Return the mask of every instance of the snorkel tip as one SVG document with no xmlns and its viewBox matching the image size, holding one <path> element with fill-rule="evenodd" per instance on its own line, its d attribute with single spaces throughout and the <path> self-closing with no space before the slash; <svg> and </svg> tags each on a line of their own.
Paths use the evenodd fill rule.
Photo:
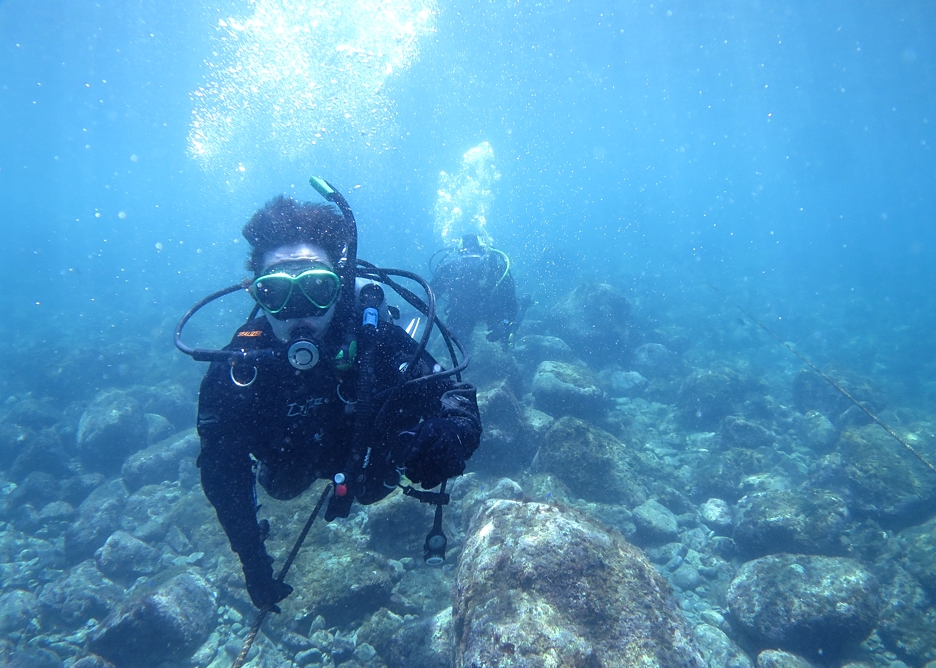
<svg viewBox="0 0 936 668">
<path fill-rule="evenodd" d="M 309 176 L 309 184 L 323 197 L 326 199 L 331 200 L 331 196 L 336 192 L 334 188 L 329 185 L 323 178 L 315 176 Z"/>
</svg>

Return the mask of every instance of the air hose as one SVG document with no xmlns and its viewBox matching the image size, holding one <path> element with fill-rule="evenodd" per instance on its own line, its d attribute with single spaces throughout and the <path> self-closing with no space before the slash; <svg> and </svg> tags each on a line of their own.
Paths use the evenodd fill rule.
<svg viewBox="0 0 936 668">
<path fill-rule="evenodd" d="M 376 383 L 375 368 L 375 358 L 379 317 L 378 309 L 384 298 L 383 290 L 377 283 L 370 283 L 360 290 L 360 299 L 363 307 L 362 322 L 357 339 L 357 360 L 358 368 L 353 441 L 345 471 L 335 476 L 335 493 L 331 498 L 325 514 L 326 521 L 348 516 L 354 497 L 362 492 L 360 488 L 366 477 L 365 470 L 369 463 L 372 446 L 374 407 L 373 397 Z"/>
</svg>

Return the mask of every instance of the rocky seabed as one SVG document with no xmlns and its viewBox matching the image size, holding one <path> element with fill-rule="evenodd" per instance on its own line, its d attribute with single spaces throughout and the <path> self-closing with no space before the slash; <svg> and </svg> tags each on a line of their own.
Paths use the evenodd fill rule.
<svg viewBox="0 0 936 668">
<path fill-rule="evenodd" d="M 760 372 L 744 361 L 696 354 L 683 329 L 642 325 L 622 294 L 605 284 L 578 288 L 540 322 L 532 312 L 515 349 L 507 353 L 476 332 L 470 381 L 477 383 L 486 433 L 467 475 L 450 483 L 453 500 L 444 515 L 450 550 L 445 567 L 433 568 L 421 564 L 422 542 L 432 523 L 431 511 L 399 493 L 332 524 L 316 523 L 287 579 L 296 591 L 264 625 L 245 665 L 364 668 L 528 668 L 552 667 L 865 668 L 936 667 L 936 476 L 810 371 Z M 244 589 L 240 568 L 198 483 L 194 388 L 164 381 L 106 387 L 68 403 L 42 385 L 7 398 L 0 418 L 0 666 L 129 668 L 228 667 L 240 651 L 255 614 Z M 933 416 L 903 412 L 900 421 L 866 379 L 845 375 L 849 392 L 898 425 L 899 434 L 931 460 L 936 459 Z M 297 501 L 260 500 L 273 529 L 267 548 L 282 561 L 325 483 L 318 483 Z M 583 315 L 598 308 L 625 315 L 603 328 L 592 327 Z"/>
</svg>

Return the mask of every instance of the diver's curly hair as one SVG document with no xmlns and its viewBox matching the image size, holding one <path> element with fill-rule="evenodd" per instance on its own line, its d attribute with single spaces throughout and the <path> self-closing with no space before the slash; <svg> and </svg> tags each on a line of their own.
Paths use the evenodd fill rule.
<svg viewBox="0 0 936 668">
<path fill-rule="evenodd" d="M 332 205 L 298 201 L 280 194 L 268 202 L 254 214 L 242 230 L 243 236 L 253 248 L 247 261 L 247 269 L 255 274 L 262 270 L 264 254 L 284 245 L 303 243 L 311 243 L 321 247 L 327 254 L 332 263 L 337 264 L 344 253 L 348 242 L 344 218 L 338 209 Z"/>
</svg>

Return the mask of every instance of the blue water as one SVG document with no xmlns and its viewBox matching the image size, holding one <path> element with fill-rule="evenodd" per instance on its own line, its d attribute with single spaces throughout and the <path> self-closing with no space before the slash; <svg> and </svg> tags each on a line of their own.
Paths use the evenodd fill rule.
<svg viewBox="0 0 936 668">
<path fill-rule="evenodd" d="M 714 282 L 763 317 L 807 321 L 810 328 L 829 327 L 820 314 L 899 347 L 876 373 L 932 375 L 933 202 L 936 165 L 932 150 L 935 8 L 929 3 L 734 3 L 464 2 L 439 6 L 433 33 L 420 38 L 417 60 L 392 76 L 384 92 L 394 106 L 395 131 L 376 139 L 389 149 L 351 152 L 332 145 L 306 146 L 287 159 L 271 151 L 251 156 L 258 163 L 233 187 L 188 154 L 193 92 L 204 83 L 219 34 L 218 17 L 251 16 L 249 3 L 36 3 L 8 0 L 0 5 L 0 184 L 7 289 L 2 294 L 7 336 L 34 342 L 156 331 L 151 345 L 168 348 L 165 325 L 198 296 L 242 277 L 239 228 L 257 206 L 278 191 L 314 198 L 305 178 L 317 172 L 345 191 L 360 220 L 363 257 L 422 270 L 438 244 L 430 215 L 441 170 L 454 170 L 464 152 L 481 141 L 491 142 L 500 174 L 488 231 L 512 256 L 519 283 L 534 293 L 545 283 L 586 278 L 625 282 L 636 276 L 654 277 L 656 289 L 676 299 L 703 279 Z M 847 359 L 849 340 L 830 341 L 821 354 Z M 780 333 L 807 346 L 801 327 Z"/>
<path fill-rule="evenodd" d="M 56 365 L 76 349 L 111 351 L 132 341 L 141 357 L 126 352 L 95 388 L 116 382 L 157 383 L 165 376 L 194 388 L 204 368 L 174 351 L 171 334 L 179 317 L 196 299 L 245 277 L 241 226 L 264 201 L 281 192 L 315 200 L 307 176 L 320 174 L 345 193 L 358 218 L 361 256 L 378 264 L 425 272 L 430 255 L 443 244 L 432 216 L 442 171 L 456 172 L 466 152 L 486 140 L 498 172 L 486 230 L 512 260 L 517 284 L 546 307 L 583 280 L 608 282 L 623 290 L 643 315 L 686 328 L 698 355 L 735 356 L 763 366 L 797 370 L 799 362 L 756 330 L 738 337 L 738 312 L 708 285 L 719 289 L 820 365 L 832 364 L 872 378 L 891 406 L 931 410 L 936 397 L 936 230 L 932 214 L 936 201 L 936 3 L 920 1 L 687 2 L 458 0 L 437 5 L 430 31 L 415 38 L 413 58 L 380 80 L 379 113 L 353 102 L 365 91 L 352 73 L 308 87 L 318 72 L 295 73 L 283 58 L 267 63 L 289 82 L 277 84 L 294 100 L 305 91 L 332 116 L 322 138 L 308 108 L 271 117 L 272 97 L 254 96 L 231 141 L 212 158 L 193 157 L 190 141 L 198 91 L 218 77 L 228 34 L 218 22 L 253 17 L 257 2 L 0 1 L 0 228 L 4 260 L 0 331 L 9 348 L 0 358 L 0 399 L 27 392 L 68 401 L 89 401 L 96 392 L 53 388 Z M 251 306 L 235 297 L 191 329 L 192 338 L 219 344 Z M 324 28 L 285 10 L 282 21 L 312 31 L 302 44 L 313 44 Z M 375 28 L 363 15 L 343 18 L 367 30 Z M 285 0 L 262 7 L 313 6 Z"/>
</svg>

